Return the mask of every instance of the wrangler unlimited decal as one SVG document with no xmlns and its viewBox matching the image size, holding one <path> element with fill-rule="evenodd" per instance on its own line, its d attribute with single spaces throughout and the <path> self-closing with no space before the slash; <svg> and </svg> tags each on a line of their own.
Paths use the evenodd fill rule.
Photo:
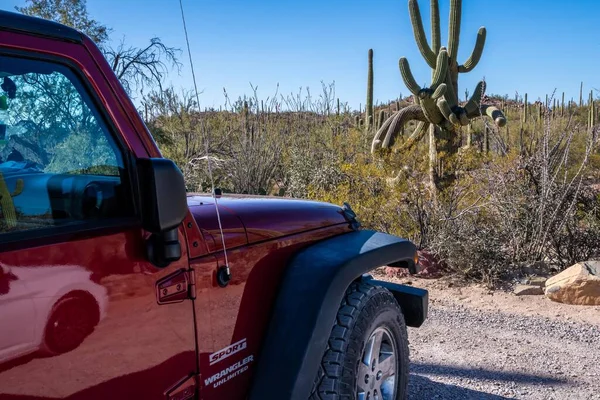
<svg viewBox="0 0 600 400">
<path fill-rule="evenodd" d="M 250 355 L 242 360 L 215 374 L 205 380 L 205 385 L 208 386 L 212 384 L 214 388 L 215 388 L 241 374 L 250 368 L 246 365 L 253 361 L 253 355 Z"/>
</svg>

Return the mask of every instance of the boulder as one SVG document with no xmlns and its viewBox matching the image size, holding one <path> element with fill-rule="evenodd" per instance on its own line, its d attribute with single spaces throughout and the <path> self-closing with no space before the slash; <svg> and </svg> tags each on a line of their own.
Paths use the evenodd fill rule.
<svg viewBox="0 0 600 400">
<path fill-rule="evenodd" d="M 574 265 L 547 280 L 545 284 L 545 295 L 550 299 L 557 302 L 576 305 L 600 305 L 600 261 L 586 261 Z"/>
<path fill-rule="evenodd" d="M 514 291 L 513 291 L 516 296 L 531 295 L 544 295 L 544 290 L 540 287 L 541 286 L 520 284 L 515 287 Z"/>
<path fill-rule="evenodd" d="M 531 277 L 526 280 L 525 284 L 528 285 L 539 287 L 543 292 L 543 289 L 545 286 L 547 279 L 548 278 L 542 277 Z"/>
</svg>

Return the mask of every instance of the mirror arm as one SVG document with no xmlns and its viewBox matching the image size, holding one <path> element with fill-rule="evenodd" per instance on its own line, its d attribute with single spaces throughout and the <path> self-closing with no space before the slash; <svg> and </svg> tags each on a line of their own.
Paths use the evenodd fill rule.
<svg viewBox="0 0 600 400">
<path fill-rule="evenodd" d="M 159 233 L 154 233 L 146 240 L 146 252 L 147 258 L 151 263 L 160 268 L 164 268 L 172 262 L 179 260 L 181 257 L 182 253 L 178 235 L 178 227 Z"/>
</svg>

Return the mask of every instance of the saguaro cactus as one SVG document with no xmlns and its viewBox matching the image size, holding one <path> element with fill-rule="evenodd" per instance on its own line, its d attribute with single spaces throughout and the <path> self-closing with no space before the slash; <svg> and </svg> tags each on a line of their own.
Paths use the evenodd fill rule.
<svg viewBox="0 0 600 400">
<path fill-rule="evenodd" d="M 377 132 L 372 143 L 372 153 L 381 148 L 391 147 L 403 126 L 410 120 L 420 121 L 417 128 L 401 149 L 406 150 L 423 137 L 429 128 L 430 146 L 430 175 L 433 185 L 438 186 L 439 181 L 436 170 L 439 164 L 449 165 L 439 158 L 450 156 L 458 151 L 460 135 L 459 127 L 468 125 L 470 120 L 486 114 L 499 126 L 506 125 L 506 119 L 502 112 L 494 106 L 481 104 L 486 84 L 480 81 L 467 103 L 461 107 L 458 96 L 458 74 L 472 71 L 477 65 L 483 52 L 486 35 L 485 26 L 479 29 L 475 47 L 469 59 L 463 65 L 457 62 L 461 16 L 462 0 L 451 0 L 450 9 L 449 38 L 447 47 L 441 46 L 439 0 L 430 0 L 431 8 L 431 17 L 432 41 L 430 46 L 427 40 L 417 0 L 409 0 L 408 5 L 416 43 L 424 59 L 432 70 L 432 78 L 430 87 L 422 88 L 416 83 L 406 58 L 401 58 L 399 62 L 400 71 L 405 84 L 414 96 L 415 104 L 404 108 L 391 115 Z"/>
<path fill-rule="evenodd" d="M 591 91 L 589 97 L 589 101 L 588 122 L 588 130 L 592 130 L 596 123 L 596 113 L 594 101 L 593 96 L 593 91 Z"/>
<path fill-rule="evenodd" d="M 16 226 L 17 222 L 16 210 L 12 198 L 18 196 L 23 190 L 23 179 L 17 179 L 15 191 L 11 193 L 7 186 L 6 182 L 2 173 L 0 173 L 0 207 L 1 209 L 8 228 L 13 228 Z"/>
<path fill-rule="evenodd" d="M 367 88 L 366 111 L 366 115 L 365 119 L 367 123 L 366 129 L 369 130 L 372 125 L 373 116 L 374 112 L 373 105 L 373 50 L 369 48 L 368 57 L 368 71 Z"/>
</svg>

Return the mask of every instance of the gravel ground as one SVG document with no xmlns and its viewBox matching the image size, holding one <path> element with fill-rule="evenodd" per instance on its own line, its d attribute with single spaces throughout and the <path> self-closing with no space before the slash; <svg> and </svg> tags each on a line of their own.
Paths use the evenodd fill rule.
<svg viewBox="0 0 600 400">
<path fill-rule="evenodd" d="M 553 303 L 541 296 L 517 297 L 509 293 L 487 294 L 479 288 L 430 290 L 430 311 L 428 319 L 421 328 L 409 328 L 411 371 L 409 387 L 409 400 L 449 399 L 481 399 L 486 400 L 509 399 L 600 399 L 600 307 L 574 308 L 569 316 L 569 306 Z M 415 286 L 424 286 L 414 281 Z"/>
</svg>

